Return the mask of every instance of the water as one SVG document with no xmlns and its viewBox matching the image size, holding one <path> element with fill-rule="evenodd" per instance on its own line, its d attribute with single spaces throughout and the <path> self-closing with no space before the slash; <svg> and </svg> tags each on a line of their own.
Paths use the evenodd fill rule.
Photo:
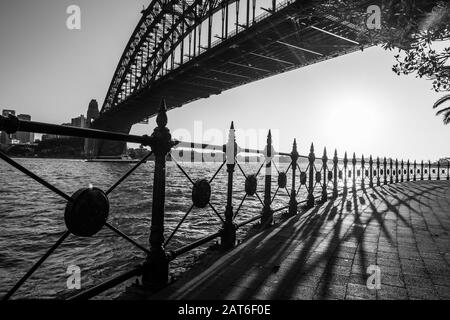
<svg viewBox="0 0 450 320">
<path fill-rule="evenodd" d="M 0 161 L 0 268 L 0 295 L 4 295 L 49 248 L 65 232 L 64 216 L 65 200 L 5 163 Z M 82 289 L 98 284 L 143 262 L 145 253 L 105 228 L 92 238 L 81 238 L 71 235 L 15 294 L 13 298 L 64 298 L 76 292 L 67 289 L 67 269 L 69 265 L 78 265 L 81 269 Z M 110 195 L 110 213 L 109 222 L 144 246 L 148 246 L 151 217 L 153 170 L 153 162 L 143 165 Z M 105 191 L 130 168 L 133 164 L 107 163 L 89 163 L 77 160 L 35 159 L 15 159 L 22 165 L 70 195 L 79 189 L 92 185 Z M 166 239 L 192 204 L 191 197 L 192 188 L 190 182 L 174 164 L 169 161 L 167 168 L 165 231 Z M 175 249 L 218 231 L 222 224 L 211 209 L 194 209 L 169 244 L 167 250 Z M 226 195 L 226 168 L 224 167 L 213 182 L 211 202 L 221 215 L 225 211 Z M 221 163 L 199 164 L 181 163 L 194 181 L 203 178 L 211 179 Z M 257 197 L 247 197 L 235 221 L 240 222 L 260 214 L 262 206 Z M 205 250 L 206 245 L 181 256 L 170 263 L 171 272 L 179 273 L 187 269 L 199 254 Z M 238 207 L 244 195 L 244 177 L 236 166 L 234 190 L 234 208 Z M 101 295 L 100 298 L 116 298 L 123 290 L 125 286 L 119 286 Z M 289 200 L 286 192 L 279 191 L 275 208 L 287 205 Z M 256 173 L 260 165 L 254 164 L 242 164 L 243 170 L 248 174 Z M 258 193 L 263 200 L 264 176 L 260 175 L 258 182 Z M 246 229 L 239 230 L 239 238 L 245 234 Z M 279 164 L 280 170 L 286 165 Z"/>
</svg>

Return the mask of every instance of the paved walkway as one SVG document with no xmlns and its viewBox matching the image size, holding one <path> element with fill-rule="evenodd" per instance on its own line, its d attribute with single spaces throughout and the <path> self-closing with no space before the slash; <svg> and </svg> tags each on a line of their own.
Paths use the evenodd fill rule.
<svg viewBox="0 0 450 320">
<path fill-rule="evenodd" d="M 301 216 L 292 217 L 278 226 L 257 234 L 226 254 L 212 261 L 194 268 L 173 284 L 156 295 L 151 299 L 450 299 L 450 181 L 445 181 L 405 183 L 362 191 L 312 209 Z M 371 265 L 379 265 L 381 273 L 381 290 L 371 290 L 367 288 L 367 268 Z"/>
</svg>

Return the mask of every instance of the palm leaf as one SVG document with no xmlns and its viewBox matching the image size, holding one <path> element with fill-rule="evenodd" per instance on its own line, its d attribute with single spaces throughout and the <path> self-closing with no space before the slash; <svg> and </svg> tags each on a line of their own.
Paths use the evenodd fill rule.
<svg viewBox="0 0 450 320">
<path fill-rule="evenodd" d="M 443 121 L 445 125 L 446 125 L 450 123 L 450 107 L 447 107 L 440 110 L 436 113 L 436 116 L 442 115 L 443 113 L 444 117 Z M 446 95 L 438 100 L 433 106 L 434 110 L 435 109 L 439 107 L 444 103 L 448 101 L 450 101 L 450 95 Z"/>
<path fill-rule="evenodd" d="M 450 114 L 450 107 L 446 107 L 448 108 L 444 108 L 440 110 L 436 113 L 436 116 L 438 116 L 444 113 L 446 113 L 448 114 L 443 116 L 449 116 Z"/>
<path fill-rule="evenodd" d="M 443 97 L 436 101 L 436 102 L 433 106 L 434 109 L 438 108 L 441 105 L 448 100 L 450 101 L 450 95 L 447 95 Z"/>
</svg>

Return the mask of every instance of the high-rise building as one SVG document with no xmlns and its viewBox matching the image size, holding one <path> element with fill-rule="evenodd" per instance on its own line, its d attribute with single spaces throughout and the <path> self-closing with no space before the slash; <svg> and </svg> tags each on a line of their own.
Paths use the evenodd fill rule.
<svg viewBox="0 0 450 320">
<path fill-rule="evenodd" d="M 87 127 L 89 127 L 93 120 L 97 119 L 99 116 L 99 110 L 97 101 L 94 99 L 92 99 L 89 104 L 87 113 L 87 117 L 86 121 L 87 123 Z"/>
<path fill-rule="evenodd" d="M 80 115 L 80 116 L 71 120 L 71 126 L 81 128 L 85 128 L 86 126 L 86 119 L 84 115 Z"/>
<path fill-rule="evenodd" d="M 97 101 L 94 99 L 92 99 L 89 104 L 87 113 L 86 126 L 90 128 L 93 121 L 99 117 L 99 109 Z M 96 145 L 96 140 L 94 139 L 85 139 L 85 143 L 84 150 L 86 158 L 90 158 L 94 156 Z"/>
<path fill-rule="evenodd" d="M 16 134 L 10 135 L 3 131 L 1 131 L 0 134 L 0 143 L 3 144 L 9 144 L 11 141 L 11 139 L 16 139 Z M 15 110 L 11 110 L 5 109 L 2 112 L 2 116 L 4 117 L 8 117 L 10 114 L 14 116 L 15 116 Z"/>
<path fill-rule="evenodd" d="M 34 133 L 24 132 L 17 132 L 16 135 L 17 140 L 21 142 L 19 143 L 26 144 L 33 143 L 34 141 Z M 31 121 L 31 115 L 21 114 L 17 116 L 19 120 Z"/>
</svg>

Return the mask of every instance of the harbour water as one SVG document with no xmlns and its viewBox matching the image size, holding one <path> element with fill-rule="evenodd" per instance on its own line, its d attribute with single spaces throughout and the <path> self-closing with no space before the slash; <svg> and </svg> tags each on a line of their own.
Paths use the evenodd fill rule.
<svg viewBox="0 0 450 320">
<path fill-rule="evenodd" d="M 0 161 L 0 275 L 0 295 L 4 295 L 49 248 L 65 230 L 64 217 L 65 200 L 5 163 Z M 17 292 L 12 298 L 64 298 L 77 292 L 67 288 L 67 268 L 71 265 L 80 266 L 82 290 L 88 288 L 123 272 L 144 261 L 145 253 L 105 228 L 92 238 L 81 238 L 71 235 Z M 109 222 L 142 245 L 147 246 L 150 231 L 153 175 L 153 161 L 142 166 L 110 195 L 110 211 Z M 133 164 L 109 163 L 89 163 L 79 160 L 33 159 L 15 159 L 22 165 L 70 195 L 79 189 L 91 185 L 106 190 L 130 168 Z M 192 204 L 191 197 L 192 185 L 173 162 L 167 162 L 165 233 L 167 238 Z M 169 244 L 167 250 L 175 249 L 218 231 L 222 223 L 210 208 L 193 210 Z M 224 167 L 213 182 L 211 202 L 218 212 L 223 215 L 226 202 L 226 167 Z M 183 167 L 194 181 L 205 178 L 209 180 L 219 168 L 222 163 L 181 163 Z M 262 206 L 257 197 L 247 197 L 236 219 L 238 223 L 260 214 Z M 181 256 L 171 263 L 171 272 L 180 273 L 190 266 L 199 254 L 205 251 L 206 245 Z M 244 195 L 245 178 L 236 166 L 234 189 L 234 209 L 238 207 Z M 289 200 L 286 190 L 280 190 L 274 208 L 286 206 Z M 99 298 L 116 298 L 124 289 L 119 286 L 102 294 Z M 247 175 L 257 172 L 259 164 L 241 164 Z M 264 175 L 260 174 L 258 181 L 258 194 L 263 200 Z M 242 237 L 247 229 L 241 229 L 237 237 Z M 282 170 L 288 164 L 279 164 L 277 169 Z M 273 179 L 276 185 L 276 174 Z"/>
</svg>

